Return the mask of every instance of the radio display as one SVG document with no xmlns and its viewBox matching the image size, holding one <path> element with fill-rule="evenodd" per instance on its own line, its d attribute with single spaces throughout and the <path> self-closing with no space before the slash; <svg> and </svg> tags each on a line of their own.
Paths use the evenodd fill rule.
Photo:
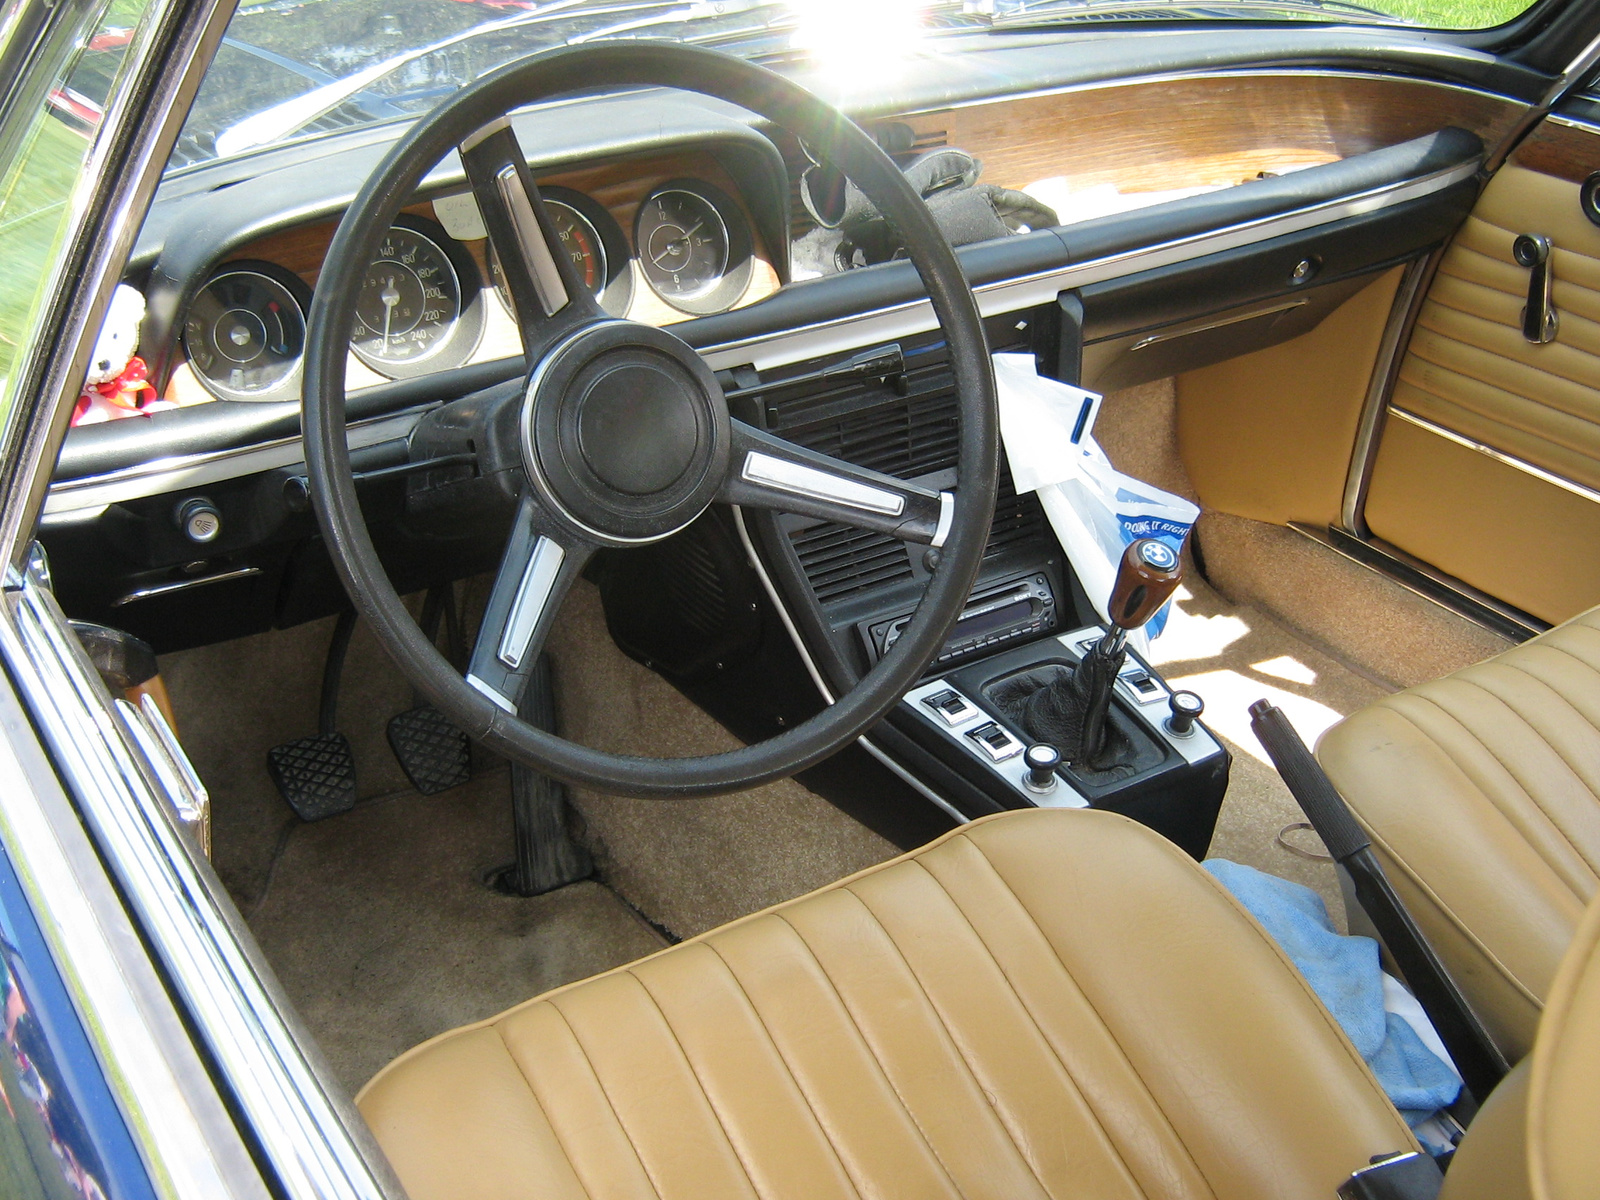
<svg viewBox="0 0 1600 1200">
<path fill-rule="evenodd" d="M 956 625 L 947 645 L 981 636 L 995 630 L 1024 622 L 1033 615 L 1033 603 L 1029 598 L 1023 598 L 1013 603 L 968 617 L 962 618 Z"/>
</svg>

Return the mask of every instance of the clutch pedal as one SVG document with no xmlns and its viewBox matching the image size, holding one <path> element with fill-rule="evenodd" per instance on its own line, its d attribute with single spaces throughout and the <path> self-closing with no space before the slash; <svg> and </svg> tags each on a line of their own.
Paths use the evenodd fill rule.
<svg viewBox="0 0 1600 1200">
<path fill-rule="evenodd" d="M 303 821 L 316 821 L 351 810 L 356 800 L 356 766 L 349 740 L 335 729 L 336 706 L 343 663 L 355 623 L 355 612 L 346 610 L 339 618 L 330 641 L 323 677 L 318 734 L 275 746 L 267 752 L 267 772 L 284 799 Z"/>
<path fill-rule="evenodd" d="M 432 705 L 420 701 L 416 706 L 393 717 L 387 725 L 387 737 L 393 753 L 412 787 L 422 795 L 432 795 L 467 783 L 471 777 L 471 751 L 468 736 Z M 446 652 L 453 664 L 462 658 L 462 641 L 454 602 L 453 587 L 447 586 L 429 591 L 425 600 L 420 625 L 430 642 L 436 641 L 442 616 L 446 631 Z"/>
</svg>

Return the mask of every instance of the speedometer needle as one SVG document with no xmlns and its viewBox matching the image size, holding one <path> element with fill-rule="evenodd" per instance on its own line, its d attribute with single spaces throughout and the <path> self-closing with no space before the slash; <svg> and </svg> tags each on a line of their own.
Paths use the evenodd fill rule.
<svg viewBox="0 0 1600 1200">
<path fill-rule="evenodd" d="M 394 278 L 391 274 L 385 281 L 385 288 L 380 294 L 380 298 L 385 307 L 385 316 L 383 338 L 386 349 L 389 344 L 393 313 L 400 300 L 400 294 L 394 283 Z"/>
</svg>

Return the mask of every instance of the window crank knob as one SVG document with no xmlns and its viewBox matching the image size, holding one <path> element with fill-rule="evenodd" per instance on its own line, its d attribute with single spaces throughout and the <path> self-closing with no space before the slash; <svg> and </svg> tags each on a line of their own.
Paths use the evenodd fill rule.
<svg viewBox="0 0 1600 1200">
<path fill-rule="evenodd" d="M 1023 756 L 1027 771 L 1024 782 L 1031 791 L 1047 792 L 1058 786 L 1055 772 L 1061 761 L 1061 754 L 1055 746 L 1045 743 L 1037 743 L 1027 747 Z"/>
<path fill-rule="evenodd" d="M 1187 690 L 1175 690 L 1169 697 L 1169 716 L 1166 722 L 1166 728 L 1173 735 L 1179 737 L 1188 737 L 1193 731 L 1195 723 L 1204 711 L 1204 701 L 1198 694 Z"/>
</svg>

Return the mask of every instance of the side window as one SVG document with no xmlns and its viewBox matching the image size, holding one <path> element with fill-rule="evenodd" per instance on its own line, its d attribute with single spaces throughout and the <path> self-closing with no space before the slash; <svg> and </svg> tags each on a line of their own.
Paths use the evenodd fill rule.
<svg viewBox="0 0 1600 1200">
<path fill-rule="evenodd" d="M 113 0 L 77 28 L 77 37 L 61 52 L 46 45 L 30 71 L 34 77 L 21 79 L 10 93 L 16 102 L 0 124 L 0 230 L 0 421 L 12 410 L 15 373 L 26 350 L 41 333 L 41 320 L 85 180 L 84 173 L 108 96 L 112 94 L 132 32 L 146 5 L 140 0 Z M 72 36 L 60 30 L 50 37 Z"/>
</svg>

